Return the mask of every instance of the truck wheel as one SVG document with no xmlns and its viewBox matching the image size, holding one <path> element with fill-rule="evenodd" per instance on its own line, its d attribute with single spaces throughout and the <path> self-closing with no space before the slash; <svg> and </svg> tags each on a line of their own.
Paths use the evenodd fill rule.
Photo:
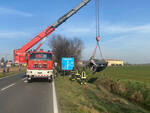
<svg viewBox="0 0 150 113">
<path fill-rule="evenodd" d="M 32 82 L 32 79 L 30 78 L 31 79 L 27 78 L 27 82 L 30 83 Z"/>
<path fill-rule="evenodd" d="M 53 81 L 53 77 L 51 76 L 52 77 L 48 78 L 48 82 L 52 82 Z"/>
</svg>

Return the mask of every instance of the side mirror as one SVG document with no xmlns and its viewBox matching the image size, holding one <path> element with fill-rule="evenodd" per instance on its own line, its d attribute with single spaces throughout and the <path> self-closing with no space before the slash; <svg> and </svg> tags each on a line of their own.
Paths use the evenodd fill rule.
<svg viewBox="0 0 150 113">
<path fill-rule="evenodd" d="M 28 63 L 28 54 L 26 54 L 25 59 Z"/>
</svg>

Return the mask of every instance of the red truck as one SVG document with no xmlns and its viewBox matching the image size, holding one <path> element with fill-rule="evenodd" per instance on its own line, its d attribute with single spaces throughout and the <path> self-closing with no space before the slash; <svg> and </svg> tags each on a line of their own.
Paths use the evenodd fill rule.
<svg viewBox="0 0 150 113">
<path fill-rule="evenodd" d="M 48 51 L 46 52 L 42 50 L 38 51 L 30 51 L 28 52 L 26 57 L 27 65 L 27 72 L 26 70 L 27 79 L 29 82 L 33 79 L 31 78 L 41 78 L 45 79 L 45 78 L 49 80 L 47 81 L 52 81 L 53 77 L 53 56 L 52 52 Z"/>
<path fill-rule="evenodd" d="M 52 80 L 53 70 L 53 57 L 52 52 L 38 51 L 38 50 L 41 46 L 43 43 L 43 42 L 39 44 L 35 51 L 29 51 L 32 47 L 42 40 L 45 41 L 48 37 L 54 30 L 68 19 L 89 2 L 92 0 L 83 0 L 79 5 L 71 10 L 63 16 L 56 21 L 55 23 L 50 26 L 49 26 L 39 34 L 32 39 L 31 41 L 26 44 L 21 48 L 16 50 L 14 50 L 14 61 L 16 64 L 27 63 L 27 72 L 26 70 L 27 80 L 31 81 L 30 80 L 33 78 L 47 78 Z"/>
</svg>

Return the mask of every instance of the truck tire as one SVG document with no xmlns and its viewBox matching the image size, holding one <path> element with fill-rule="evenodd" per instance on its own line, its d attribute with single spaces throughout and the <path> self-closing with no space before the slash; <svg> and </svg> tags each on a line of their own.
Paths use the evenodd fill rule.
<svg viewBox="0 0 150 113">
<path fill-rule="evenodd" d="M 32 82 L 32 79 L 28 79 L 27 77 L 27 82 L 30 83 Z"/>
<path fill-rule="evenodd" d="M 52 82 L 53 81 L 53 77 L 51 76 L 52 77 L 48 78 L 48 82 Z"/>
</svg>

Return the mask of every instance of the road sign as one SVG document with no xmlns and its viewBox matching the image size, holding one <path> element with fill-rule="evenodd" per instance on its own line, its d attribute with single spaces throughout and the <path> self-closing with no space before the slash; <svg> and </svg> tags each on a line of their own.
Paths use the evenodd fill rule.
<svg viewBox="0 0 150 113">
<path fill-rule="evenodd" d="M 74 66 L 74 58 L 62 58 L 62 70 L 73 70 Z"/>
</svg>

